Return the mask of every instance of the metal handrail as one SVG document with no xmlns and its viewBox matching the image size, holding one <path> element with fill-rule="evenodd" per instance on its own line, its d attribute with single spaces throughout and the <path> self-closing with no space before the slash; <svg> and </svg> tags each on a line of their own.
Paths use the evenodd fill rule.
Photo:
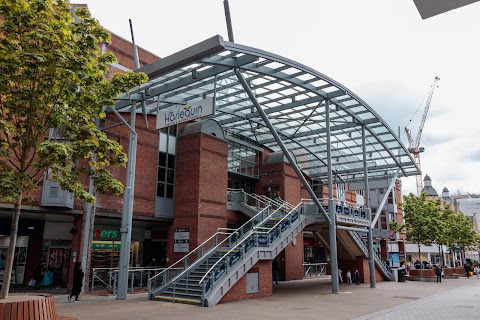
<svg viewBox="0 0 480 320">
<path fill-rule="evenodd" d="M 219 259 L 217 261 L 205 274 L 201 279 L 198 284 L 201 285 L 205 279 L 222 260 L 232 252 L 235 250 L 239 250 L 237 248 L 247 240 L 251 237 L 246 237 L 241 241 L 237 244 L 237 245 L 233 247 Z M 300 204 L 296 206 L 278 222 L 272 227 L 268 229 L 270 231 L 256 231 L 254 230 L 250 236 L 256 233 L 260 234 L 261 233 L 263 234 L 268 233 L 274 229 L 283 221 L 297 209 L 301 204 Z M 276 214 L 277 211 L 281 209 L 281 207 L 271 213 L 268 217 L 264 219 L 264 221 L 268 219 L 275 214 Z M 255 230 L 258 227 L 254 227 Z M 260 227 L 264 229 L 266 228 Z"/>
<path fill-rule="evenodd" d="M 244 236 L 243 229 L 248 223 L 253 222 L 258 216 L 263 215 L 264 211 L 268 210 L 269 206 L 264 208 L 253 217 L 246 222 L 240 227 L 237 229 L 221 242 L 217 244 L 209 250 L 206 254 L 201 256 L 207 256 L 214 250 L 220 246 L 234 234 L 240 233 L 240 240 Z M 187 272 L 198 264 L 202 260 L 198 259 L 197 260 L 185 269 L 185 270 L 168 282 L 172 283 L 175 281 L 185 272 Z M 183 260 L 204 244 L 211 240 L 215 236 L 220 232 L 218 232 L 212 236 L 195 249 L 182 259 L 173 264 L 170 268 L 179 262 Z M 152 289 L 151 284 L 155 278 L 161 274 L 165 274 L 168 269 L 163 272 L 158 274 L 148 280 L 148 292 L 151 293 Z M 255 225 L 252 223 L 252 230 Z M 164 284 L 166 284 L 166 280 Z M 221 233 L 224 234 L 226 233 Z"/>
<path fill-rule="evenodd" d="M 312 272 L 311 271 L 314 266 L 317 272 L 315 272 L 316 276 L 318 276 L 318 274 L 322 274 L 323 272 L 326 276 L 326 269 L 327 263 L 303 263 L 304 271 L 304 278 L 309 272 L 311 277 Z M 320 267 L 320 272 L 318 272 L 318 268 L 316 267 Z"/>
<path fill-rule="evenodd" d="M 100 281 L 103 285 L 114 293 L 116 292 L 117 284 L 116 286 L 119 270 L 118 266 L 117 268 L 92 268 L 91 286 L 91 290 L 93 293 L 95 286 L 95 280 Z M 143 274 L 147 272 L 147 279 L 150 273 L 160 271 L 165 269 L 165 267 L 130 267 L 129 270 L 129 277 L 131 292 L 133 292 L 134 284 L 138 277 L 134 277 L 137 272 L 140 276 L 140 286 L 138 287 L 143 287 Z M 98 275 L 103 272 L 107 274 L 108 283 Z"/>
<path fill-rule="evenodd" d="M 334 203 L 337 204 L 345 204 L 350 207 L 359 209 L 363 209 L 367 210 L 364 207 L 364 205 L 360 205 L 352 202 L 341 200 L 343 199 L 337 198 L 333 198 Z M 306 203 L 309 202 L 311 203 L 309 204 L 313 204 L 313 200 L 310 198 L 302 198 L 301 201 Z M 326 207 L 329 204 L 325 203 L 330 199 L 326 198 L 319 198 L 317 199 L 321 202 L 320 203 L 324 202 Z"/>
<path fill-rule="evenodd" d="M 152 280 L 161 275 L 162 275 L 171 269 L 175 269 L 173 268 L 183 260 L 186 268 L 186 260 L 189 256 L 197 253 L 197 250 L 207 243 L 211 240 L 219 235 L 224 235 L 229 233 L 221 232 L 216 232 L 216 233 L 206 240 L 201 244 L 194 249 L 181 259 L 176 262 L 170 266 L 162 272 L 157 274 L 149 279 L 149 286 L 151 281 Z"/>
<path fill-rule="evenodd" d="M 394 274 L 393 275 L 393 270 L 383 262 L 376 252 L 374 252 L 374 259 L 377 265 L 383 270 L 385 274 L 388 274 L 390 278 L 392 278 Z M 350 231 L 350 233 L 355 239 L 358 244 L 365 255 L 368 256 L 368 249 L 362 238 L 354 231 Z"/>
</svg>

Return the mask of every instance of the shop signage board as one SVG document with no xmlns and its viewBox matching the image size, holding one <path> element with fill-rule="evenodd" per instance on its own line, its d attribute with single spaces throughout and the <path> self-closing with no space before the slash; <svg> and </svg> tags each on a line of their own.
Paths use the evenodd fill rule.
<svg viewBox="0 0 480 320">
<path fill-rule="evenodd" d="M 188 253 L 189 251 L 189 228 L 175 228 L 174 233 L 174 252 L 179 253 Z"/>
<path fill-rule="evenodd" d="M 112 248 L 116 250 L 120 250 L 121 244 L 105 243 L 92 243 L 92 249 L 96 250 L 105 249 L 112 249 Z"/>
<path fill-rule="evenodd" d="M 181 123 L 205 117 L 214 114 L 215 110 L 214 105 L 214 100 L 211 96 L 202 100 L 189 103 L 185 105 L 177 105 L 164 109 L 158 111 L 156 128 L 159 129 Z"/>
<path fill-rule="evenodd" d="M 189 238 L 189 228 L 175 228 L 174 236 L 174 240 L 188 240 Z"/>
<path fill-rule="evenodd" d="M 179 253 L 188 253 L 189 251 L 189 240 L 174 240 L 174 252 Z"/>
</svg>

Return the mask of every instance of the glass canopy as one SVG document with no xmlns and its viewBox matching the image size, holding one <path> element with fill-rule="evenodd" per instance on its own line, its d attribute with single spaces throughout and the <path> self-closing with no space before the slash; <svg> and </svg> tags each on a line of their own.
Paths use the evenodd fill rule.
<svg viewBox="0 0 480 320">
<path fill-rule="evenodd" d="M 119 97 L 115 106 L 118 111 L 128 111 L 134 102 L 138 109 L 148 114 L 155 114 L 160 110 L 178 104 L 184 104 L 210 97 L 215 97 L 215 114 L 209 117 L 219 122 L 226 132 L 249 139 L 259 146 L 264 146 L 274 151 L 282 151 L 234 74 L 236 69 L 241 73 L 289 151 L 295 158 L 299 167 L 309 179 L 326 181 L 328 173 L 327 156 L 326 101 L 329 100 L 331 131 L 332 169 L 336 182 L 362 181 L 364 174 L 361 126 L 365 126 L 368 174 L 370 179 L 382 179 L 393 177 L 399 168 L 399 177 L 420 174 L 418 168 L 406 148 L 385 122 L 366 102 L 336 81 L 310 68 L 296 62 L 268 52 L 226 41 L 220 36 L 216 36 L 136 70 L 145 73 L 151 78 L 147 83 Z"/>
</svg>

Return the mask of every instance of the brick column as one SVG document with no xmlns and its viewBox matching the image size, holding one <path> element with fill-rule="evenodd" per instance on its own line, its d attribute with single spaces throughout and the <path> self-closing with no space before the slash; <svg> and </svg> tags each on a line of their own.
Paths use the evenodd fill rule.
<svg viewBox="0 0 480 320">
<path fill-rule="evenodd" d="M 174 228 L 189 228 L 189 249 L 192 250 L 215 233 L 219 227 L 225 228 L 227 224 L 226 195 L 228 184 L 228 169 L 227 158 L 228 146 L 225 140 L 203 133 L 194 133 L 179 137 L 177 141 L 175 211 L 174 221 L 169 231 L 169 247 L 168 251 L 169 265 L 183 257 L 186 253 L 174 253 Z"/>
</svg>

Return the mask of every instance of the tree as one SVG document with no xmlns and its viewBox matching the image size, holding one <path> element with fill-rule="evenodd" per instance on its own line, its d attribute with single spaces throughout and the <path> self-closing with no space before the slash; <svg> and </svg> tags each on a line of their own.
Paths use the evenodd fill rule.
<svg viewBox="0 0 480 320">
<path fill-rule="evenodd" d="M 479 237 L 478 233 L 474 230 L 473 223 L 461 212 L 451 214 L 449 219 L 450 227 L 448 230 L 448 236 L 450 248 L 451 250 L 455 250 L 459 248 L 463 251 L 468 248 L 478 245 L 479 241 Z"/>
<path fill-rule="evenodd" d="M 408 239 L 418 245 L 419 260 L 421 261 L 421 245 L 431 245 L 435 240 L 440 238 L 442 229 L 441 212 L 441 205 L 440 200 L 427 200 L 427 195 L 423 193 L 418 196 L 411 194 L 404 196 L 402 206 L 404 213 L 404 224 L 400 224 L 397 222 L 391 222 L 389 225 L 392 230 L 398 232 L 406 232 Z"/>
<path fill-rule="evenodd" d="M 31 191 L 37 189 L 47 170 L 53 179 L 59 182 L 63 189 L 73 192 L 76 198 L 94 204 L 95 198 L 87 192 L 82 182 L 91 177 L 98 193 L 122 194 L 124 185 L 113 177 L 108 169 L 109 166 L 124 166 L 127 160 L 120 144 L 107 138 L 106 134 L 95 127 L 95 120 L 106 117 L 103 107 L 114 105 L 114 97 L 146 81 L 146 75 L 133 73 L 117 74 L 109 81 L 103 75 L 115 59 L 111 53 L 100 53 L 99 44 L 109 41 L 109 35 L 83 7 L 72 12 L 67 0 L 36 0 L 0 0 L 0 60 L 0 130 L 0 202 L 13 203 L 11 234 L 3 284 L 0 299 L 8 298 L 8 294 L 19 218 L 23 202 L 28 201 Z M 49 139 L 48 131 L 52 128 L 58 128 L 62 139 Z"/>
</svg>

